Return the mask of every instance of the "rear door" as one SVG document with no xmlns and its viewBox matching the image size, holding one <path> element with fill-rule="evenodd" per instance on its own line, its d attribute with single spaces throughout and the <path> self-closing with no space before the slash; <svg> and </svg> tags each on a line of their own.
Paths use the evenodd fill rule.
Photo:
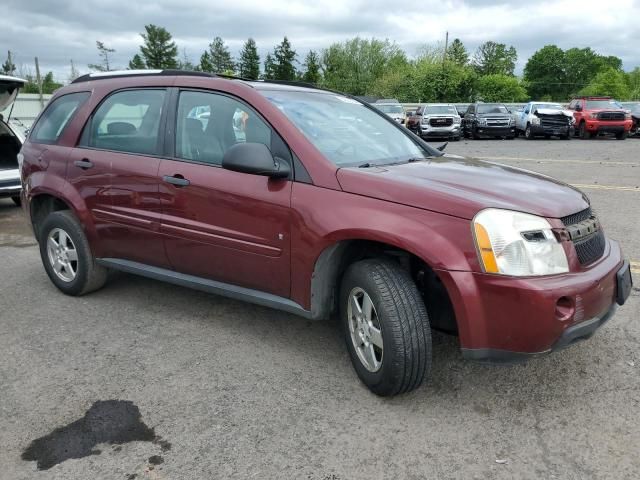
<svg viewBox="0 0 640 480">
<path fill-rule="evenodd" d="M 254 110 L 236 98 L 215 92 L 184 90 L 176 93 L 176 118 L 168 121 L 169 129 L 175 127 L 175 145 L 173 158 L 162 160 L 159 175 L 162 180 L 160 192 L 163 203 L 163 214 L 161 231 L 165 236 L 166 251 L 173 268 L 179 272 L 260 290 L 288 298 L 290 291 L 290 209 L 291 181 L 287 179 L 273 180 L 267 177 L 230 171 L 221 168 L 222 156 L 231 146 L 239 142 L 257 142 L 269 146 L 274 154 L 290 162 L 291 155 L 283 141 Z"/>
<path fill-rule="evenodd" d="M 70 181 L 82 186 L 86 198 L 92 197 L 97 200 L 88 204 L 96 223 L 103 256 L 123 259 L 161 267 L 168 266 L 163 244 L 159 231 L 159 222 L 161 213 L 158 172 L 163 141 L 159 134 L 163 123 L 167 90 L 162 88 L 137 88 L 117 91 L 106 97 L 93 113 L 84 130 L 79 145 L 72 153 L 68 169 Z"/>
</svg>

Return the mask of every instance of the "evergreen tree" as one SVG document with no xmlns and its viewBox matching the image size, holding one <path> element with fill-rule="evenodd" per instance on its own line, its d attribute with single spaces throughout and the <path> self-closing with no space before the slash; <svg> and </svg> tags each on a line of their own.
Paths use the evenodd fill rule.
<svg viewBox="0 0 640 480">
<path fill-rule="evenodd" d="M 150 24 L 145 26 L 145 33 L 140 33 L 144 43 L 140 47 L 141 58 L 148 69 L 175 69 L 178 65 L 177 57 L 178 51 L 176 44 L 172 40 L 172 36 L 165 28 Z M 138 63 L 135 58 L 129 64 Z"/>
<path fill-rule="evenodd" d="M 274 67 L 275 79 L 292 81 L 296 79 L 296 69 L 294 64 L 297 63 L 296 57 L 297 57 L 296 51 L 292 49 L 292 47 L 286 35 L 283 40 L 274 50 Z"/>
<path fill-rule="evenodd" d="M 453 63 L 458 65 L 463 66 L 467 64 L 469 60 L 469 55 L 464 45 L 459 38 L 455 38 L 447 51 L 446 55 L 448 60 Z"/>
<path fill-rule="evenodd" d="M 215 73 L 221 73 L 234 74 L 234 70 L 235 66 L 228 48 L 220 37 L 215 37 L 212 43 L 209 44 L 209 49 L 202 54 L 200 67 L 203 71 Z"/>
<path fill-rule="evenodd" d="M 179 61 L 178 65 L 178 69 L 188 71 L 195 71 L 199 69 L 199 66 L 195 66 L 191 61 L 186 52 L 186 49 L 183 49 L 183 55 L 181 60 Z"/>
<path fill-rule="evenodd" d="M 271 79 L 276 79 L 276 66 L 272 54 L 268 53 L 265 58 L 263 78 L 268 80 Z"/>
<path fill-rule="evenodd" d="M 304 67 L 305 70 L 302 76 L 302 80 L 309 83 L 315 84 L 319 83 L 321 79 L 320 70 L 320 60 L 319 55 L 314 51 L 312 50 L 308 52 L 305 58 Z"/>
<path fill-rule="evenodd" d="M 116 49 L 106 47 L 104 43 L 100 41 L 96 41 L 96 46 L 98 50 L 99 56 L 101 60 L 99 64 L 89 64 L 87 68 L 101 72 L 110 71 L 112 70 L 112 66 L 110 60 L 110 55 L 114 53 Z"/>
<path fill-rule="evenodd" d="M 239 74 L 241 77 L 254 80 L 258 79 L 260 74 L 260 58 L 258 54 L 255 39 L 249 38 L 244 44 L 240 54 L 240 60 L 238 64 Z"/>
<path fill-rule="evenodd" d="M 15 74 L 16 67 L 12 60 L 12 56 L 11 51 L 8 51 L 7 59 L 2 65 L 0 68 L 0 72 L 6 75 L 10 75 L 11 76 Z"/>
<path fill-rule="evenodd" d="M 129 62 L 129 66 L 128 68 L 132 70 L 142 70 L 147 68 L 144 62 L 139 54 L 135 54 L 131 61 Z"/>
</svg>

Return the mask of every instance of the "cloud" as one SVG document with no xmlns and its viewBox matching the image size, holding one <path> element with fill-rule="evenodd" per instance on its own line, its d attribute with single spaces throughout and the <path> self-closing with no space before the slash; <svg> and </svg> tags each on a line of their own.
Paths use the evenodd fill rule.
<svg viewBox="0 0 640 480">
<path fill-rule="evenodd" d="M 256 39 L 262 57 L 287 34 L 301 57 L 310 49 L 321 49 L 334 42 L 357 36 L 387 38 L 396 42 L 412 56 L 420 44 L 443 41 L 447 30 L 451 39 L 459 37 L 471 52 L 483 41 L 492 40 L 515 46 L 519 54 L 518 70 L 522 69 L 527 58 L 536 50 L 547 44 L 556 44 L 563 48 L 590 47 L 602 54 L 620 56 L 628 70 L 640 65 L 640 52 L 637 48 L 637 20 L 640 16 L 640 2 L 636 0 L 619 0 L 613 8 L 603 9 L 600 0 L 581 0 L 580 4 L 563 0 L 531 0 L 525 3 L 502 0 L 423 0 L 419 2 L 376 0 L 317 0 L 310 2 L 295 0 L 224 0 L 157 0 L 153 2 L 70 0 L 53 3 L 49 0 L 5 0 L 0 25 L 0 44 L 13 52 L 16 65 L 33 66 L 33 57 L 39 56 L 42 71 L 53 71 L 57 78 L 66 79 L 71 59 L 81 71 L 87 71 L 87 64 L 98 62 L 95 40 L 100 40 L 115 50 L 113 65 L 124 68 L 137 51 L 144 25 L 151 23 L 163 26 L 171 32 L 180 49 L 195 63 L 214 36 L 223 37 L 233 53 L 237 54 L 247 37 Z"/>
</svg>

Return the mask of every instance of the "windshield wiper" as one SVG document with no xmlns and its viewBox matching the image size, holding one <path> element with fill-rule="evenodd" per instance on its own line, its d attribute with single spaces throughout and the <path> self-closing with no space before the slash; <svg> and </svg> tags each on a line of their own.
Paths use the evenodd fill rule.
<svg viewBox="0 0 640 480">
<path fill-rule="evenodd" d="M 358 168 L 367 168 L 371 167 L 371 164 L 368 162 L 358 165 Z"/>
</svg>

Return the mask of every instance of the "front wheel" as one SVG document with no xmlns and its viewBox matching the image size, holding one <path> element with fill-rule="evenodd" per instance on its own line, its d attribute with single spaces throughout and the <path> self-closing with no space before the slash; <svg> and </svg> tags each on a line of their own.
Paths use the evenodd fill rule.
<svg viewBox="0 0 640 480">
<path fill-rule="evenodd" d="M 620 140 L 624 140 L 628 137 L 628 133 L 624 131 L 616 135 L 616 139 Z"/>
<path fill-rule="evenodd" d="M 529 124 L 526 126 L 525 133 L 525 137 L 527 140 L 531 140 L 534 139 L 534 136 L 531 129 L 531 127 Z"/>
<path fill-rule="evenodd" d="M 584 122 L 583 121 L 580 125 L 579 130 L 579 136 L 583 139 L 589 139 L 591 138 L 591 134 L 590 132 L 586 130 L 586 126 Z"/>
<path fill-rule="evenodd" d="M 359 378 L 374 393 L 381 396 L 390 396 L 410 391 L 418 387 L 429 374 L 432 354 L 431 335 L 427 312 L 418 289 L 408 273 L 396 261 L 384 259 L 370 259 L 356 262 L 348 268 L 342 280 L 340 294 L 340 313 L 345 338 L 352 362 Z"/>
<path fill-rule="evenodd" d="M 17 207 L 21 206 L 21 197 L 19 196 L 14 196 L 10 198 L 12 199 L 12 200 Z"/>
</svg>

